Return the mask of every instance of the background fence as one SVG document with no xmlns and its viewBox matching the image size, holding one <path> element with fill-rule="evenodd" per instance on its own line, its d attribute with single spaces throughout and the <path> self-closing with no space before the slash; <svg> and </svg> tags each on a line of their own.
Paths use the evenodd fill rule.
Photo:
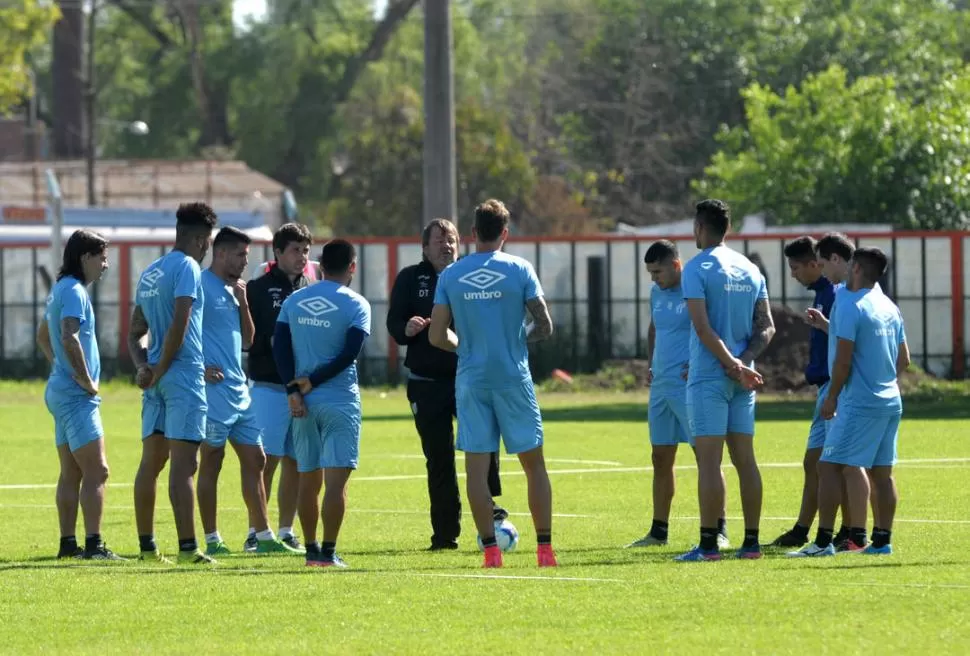
<svg viewBox="0 0 970 656">
<path fill-rule="evenodd" d="M 531 261 L 539 274 L 557 331 L 555 339 L 533 350 L 533 369 L 539 378 L 556 366 L 573 372 L 593 370 L 603 359 L 644 357 L 650 317 L 650 279 L 642 263 L 643 254 L 655 237 L 593 236 L 513 239 L 505 249 Z M 892 258 L 886 287 L 903 312 L 914 361 L 936 375 L 963 378 L 967 369 L 966 341 L 970 338 L 970 307 L 965 292 L 970 289 L 970 233 L 901 233 L 851 234 L 858 244 L 883 248 Z M 46 375 L 46 365 L 33 340 L 52 278 L 48 243 L 0 245 L 0 374 L 7 379 Z M 404 378 L 403 351 L 388 337 L 385 324 L 388 297 L 398 270 L 421 259 L 421 246 L 417 240 L 376 238 L 357 240 L 360 262 L 352 286 L 372 304 L 374 326 L 360 364 L 362 380 L 369 384 L 397 383 Z M 167 243 L 113 243 L 108 250 L 111 267 L 103 280 L 92 288 L 105 376 L 130 369 L 125 340 L 138 275 L 155 259 L 172 247 Z M 773 301 L 801 311 L 811 299 L 811 293 L 789 277 L 783 244 L 797 235 L 774 234 L 737 238 L 729 243 L 762 265 Z M 249 272 L 272 256 L 269 244 L 254 244 Z M 686 260 L 698 251 L 690 237 L 673 237 Z"/>
</svg>

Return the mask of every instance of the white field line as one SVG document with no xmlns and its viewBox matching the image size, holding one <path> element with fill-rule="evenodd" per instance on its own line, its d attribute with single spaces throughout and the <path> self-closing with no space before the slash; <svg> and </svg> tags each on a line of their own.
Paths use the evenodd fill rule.
<svg viewBox="0 0 970 656">
<path fill-rule="evenodd" d="M 574 469 L 548 470 L 549 475 L 601 474 L 606 473 L 652 473 L 652 467 L 641 466 L 637 467 L 582 468 Z M 931 465 L 951 465 L 955 463 L 970 463 L 970 457 L 944 458 L 898 460 L 896 467 Z M 403 480 L 426 480 L 426 474 L 402 474 L 398 475 L 359 476 L 351 478 L 351 482 L 396 481 Z M 41 484 L 0 484 L 0 490 L 14 490 L 55 489 L 57 484 L 49 483 Z M 801 468 L 804 464 L 800 461 L 785 463 L 759 463 L 760 468 Z M 524 476 L 524 472 L 514 470 L 501 473 L 503 477 L 514 476 Z M 127 488 L 132 486 L 132 483 L 108 483 L 109 487 Z M 678 465 L 675 469 L 684 470 L 696 470 L 696 465 Z M 727 474 L 732 470 L 729 465 L 724 468 Z M 465 473 L 459 472 L 458 476 L 463 478 Z M 923 468 L 937 468 L 935 467 L 919 467 Z M 950 468 L 945 466 L 940 468 Z"/>
<path fill-rule="evenodd" d="M 615 461 L 605 460 L 571 459 L 567 458 L 546 457 L 545 462 L 550 463 L 575 464 L 586 465 L 599 465 L 615 467 L 620 467 L 623 463 Z M 369 460 L 390 459 L 415 460 L 424 460 L 426 456 L 418 454 L 390 454 L 386 455 L 376 455 L 368 456 L 365 458 Z M 518 462 L 518 458 L 513 456 L 503 456 L 499 459 L 504 462 Z"/>
<path fill-rule="evenodd" d="M 898 518 L 894 518 L 894 523 L 938 524 L 961 525 L 970 525 L 970 520 L 925 519 L 911 518 Z M 775 517 L 763 516 L 761 521 L 795 521 L 799 518 L 793 516 L 789 517 Z M 701 519 L 697 516 L 676 516 L 669 519 L 683 521 L 698 521 Z M 743 516 L 727 516 L 726 519 L 739 521 L 743 520 Z"/>
</svg>

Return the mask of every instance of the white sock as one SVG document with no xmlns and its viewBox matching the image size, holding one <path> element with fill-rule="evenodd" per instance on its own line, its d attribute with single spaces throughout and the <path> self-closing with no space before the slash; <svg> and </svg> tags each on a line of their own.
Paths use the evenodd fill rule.
<svg viewBox="0 0 970 656">
<path fill-rule="evenodd" d="M 258 532 L 255 535 L 256 539 L 260 541 L 271 541 L 275 539 L 275 535 L 271 529 L 267 528 L 266 530 Z"/>
<path fill-rule="evenodd" d="M 217 529 L 217 531 L 205 535 L 205 540 L 207 544 L 213 543 L 216 544 L 222 541 L 220 534 Z"/>
<path fill-rule="evenodd" d="M 250 538 L 254 537 L 256 534 L 255 528 L 250 526 L 249 531 L 247 537 Z"/>
<path fill-rule="evenodd" d="M 278 533 L 279 537 L 282 539 L 289 536 L 293 536 L 294 534 L 291 526 L 280 526 Z"/>
</svg>

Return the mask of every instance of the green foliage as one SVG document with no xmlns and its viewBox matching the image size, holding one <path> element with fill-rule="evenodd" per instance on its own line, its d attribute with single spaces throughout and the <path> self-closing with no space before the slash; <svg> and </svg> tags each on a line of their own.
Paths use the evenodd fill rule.
<svg viewBox="0 0 970 656">
<path fill-rule="evenodd" d="M 60 15 L 58 8 L 51 3 L 42 3 L 37 0 L 21 0 L 11 3 L 4 3 L 0 8 L 0 114 L 3 114 L 23 100 L 29 93 L 29 71 L 25 58 L 31 50 L 40 45 L 49 35 L 50 31 Z"/>
<path fill-rule="evenodd" d="M 722 197 L 730 202 L 738 216 L 763 211 L 783 223 L 847 222 L 852 223 L 889 222 L 901 227 L 949 228 L 966 226 L 970 209 L 970 163 L 966 157 L 970 143 L 967 127 L 970 113 L 970 68 L 951 73 L 918 103 L 903 94 L 892 75 L 864 76 L 849 84 L 846 70 L 836 64 L 821 74 L 809 76 L 798 89 L 789 87 L 782 96 L 762 85 L 754 84 L 744 90 L 747 125 L 722 132 L 717 138 L 723 149 L 714 156 L 703 180 L 694 187 L 701 195 Z"/>
</svg>

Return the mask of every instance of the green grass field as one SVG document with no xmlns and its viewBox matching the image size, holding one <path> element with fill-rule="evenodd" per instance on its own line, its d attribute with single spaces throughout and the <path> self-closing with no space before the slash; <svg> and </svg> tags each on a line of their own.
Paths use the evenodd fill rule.
<svg viewBox="0 0 970 656">
<path fill-rule="evenodd" d="M 41 384 L 0 384 L 0 432 L 4 445 L 0 475 L 0 653 L 303 653 L 446 653 L 450 652 L 561 653 L 703 652 L 824 653 L 962 651 L 970 639 L 967 608 L 970 603 L 970 484 L 970 423 L 967 406 L 911 404 L 902 428 L 898 477 L 901 499 L 894 535 L 895 556 L 883 558 L 848 555 L 817 561 L 790 561 L 772 553 L 760 561 L 681 564 L 670 559 L 697 541 L 696 475 L 687 452 L 681 455 L 669 548 L 655 552 L 621 548 L 649 528 L 649 447 L 644 415 L 647 394 L 541 395 L 555 500 L 554 541 L 562 566 L 554 571 L 535 568 L 534 533 L 527 512 L 524 477 L 515 461 L 503 459 L 504 502 L 522 536 L 518 551 L 507 556 L 504 570 L 483 572 L 469 511 L 465 512 L 461 550 L 447 553 L 425 553 L 430 533 L 423 462 L 403 391 L 366 392 L 360 470 L 351 478 L 349 508 L 338 549 L 352 570 L 306 570 L 302 558 L 239 556 L 223 559 L 217 569 L 145 568 L 137 564 L 71 564 L 54 561 L 58 536 L 54 494 L 57 471 L 51 420 L 43 404 Z M 759 406 L 757 448 L 765 483 L 763 542 L 791 525 L 801 496 L 801 460 L 810 412 L 808 403 L 764 401 Z M 136 389 L 112 384 L 104 393 L 103 413 L 111 475 L 103 532 L 111 548 L 124 556 L 137 553 L 131 487 L 140 454 L 140 402 Z M 220 530 L 232 548 L 240 549 L 247 529 L 234 457 L 228 454 L 221 484 Z M 164 552 L 176 550 L 173 524 L 163 481 L 159 496 L 157 537 Z M 728 467 L 730 532 L 736 544 L 742 535 L 736 478 Z"/>
</svg>

